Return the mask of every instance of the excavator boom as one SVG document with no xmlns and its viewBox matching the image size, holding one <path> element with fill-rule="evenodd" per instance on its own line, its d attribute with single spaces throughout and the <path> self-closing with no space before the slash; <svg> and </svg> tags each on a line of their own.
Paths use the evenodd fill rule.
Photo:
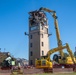
<svg viewBox="0 0 76 75">
<path fill-rule="evenodd" d="M 60 46 L 56 48 L 49 50 L 47 54 L 47 60 L 50 61 L 51 59 L 50 60 L 50 55 L 60 50 L 68 49 L 67 50 L 68 52 L 71 57 L 72 60 L 75 65 L 76 62 L 74 60 L 74 56 L 67 42 L 65 46 Z"/>
<path fill-rule="evenodd" d="M 58 26 L 57 16 L 56 15 L 56 11 L 48 9 L 49 8 L 45 8 L 41 7 L 39 10 L 39 11 L 43 11 L 42 10 L 52 14 L 52 16 L 54 19 L 55 30 L 56 30 L 57 42 L 58 46 L 62 46 L 62 42 L 60 38 L 60 34 Z M 59 51 L 62 58 L 63 58 L 64 54 L 62 50 Z"/>
<path fill-rule="evenodd" d="M 45 8 L 41 7 L 39 10 L 39 11 L 43 10 L 50 13 L 50 12 L 55 13 L 55 11 Z"/>
</svg>

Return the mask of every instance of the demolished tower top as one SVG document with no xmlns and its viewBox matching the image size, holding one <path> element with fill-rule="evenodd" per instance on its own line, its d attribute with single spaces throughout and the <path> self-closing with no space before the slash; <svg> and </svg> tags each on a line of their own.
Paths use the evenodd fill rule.
<svg viewBox="0 0 76 75">
<path fill-rule="evenodd" d="M 39 11 L 37 10 L 35 11 L 29 12 L 30 17 L 29 15 L 30 22 L 30 26 L 38 25 L 42 24 L 40 25 L 47 25 L 47 20 L 46 15 L 43 11 Z"/>
</svg>

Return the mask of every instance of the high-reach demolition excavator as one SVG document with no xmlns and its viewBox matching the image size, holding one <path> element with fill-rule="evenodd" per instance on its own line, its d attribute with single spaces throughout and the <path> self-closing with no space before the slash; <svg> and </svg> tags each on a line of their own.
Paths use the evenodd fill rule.
<svg viewBox="0 0 76 75">
<path fill-rule="evenodd" d="M 38 10 L 40 11 L 45 11 L 51 14 L 52 14 L 52 16 L 54 19 L 54 23 L 56 32 L 57 40 L 58 47 L 56 48 L 54 48 L 48 51 L 46 56 L 42 56 L 40 59 L 36 59 L 35 64 L 36 68 L 44 69 L 45 72 L 45 69 L 51 69 L 52 70 L 55 66 L 55 68 L 59 68 L 57 67 L 62 68 L 64 65 L 64 68 L 71 68 L 75 69 L 76 67 L 76 61 L 71 49 L 70 48 L 67 42 L 64 47 L 62 44 L 62 42 L 60 38 L 60 34 L 58 26 L 57 18 L 56 13 L 57 12 L 46 8 L 44 8 L 43 7 Z M 58 61 L 53 60 L 50 59 L 50 55 L 56 52 L 59 51 L 60 55 L 61 56 L 57 55 L 56 58 Z M 67 49 L 67 50 L 69 54 L 69 56 L 68 57 L 64 57 L 64 54 L 63 49 Z M 54 61 L 57 63 L 53 63 L 53 61 Z"/>
</svg>

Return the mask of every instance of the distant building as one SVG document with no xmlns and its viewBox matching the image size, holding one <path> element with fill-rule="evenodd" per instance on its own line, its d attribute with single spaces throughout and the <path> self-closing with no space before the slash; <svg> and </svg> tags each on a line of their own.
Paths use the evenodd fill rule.
<svg viewBox="0 0 76 75">
<path fill-rule="evenodd" d="M 29 64 L 28 60 L 27 60 L 23 58 L 16 58 L 17 63 L 19 63 L 23 66 L 28 65 Z"/>
<path fill-rule="evenodd" d="M 22 62 L 24 65 L 29 65 L 29 61 L 25 59 L 23 59 Z"/>
</svg>

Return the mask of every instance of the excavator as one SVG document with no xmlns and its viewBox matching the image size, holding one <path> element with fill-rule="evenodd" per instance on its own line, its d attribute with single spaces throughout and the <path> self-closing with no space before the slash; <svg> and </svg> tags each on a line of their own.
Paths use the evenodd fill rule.
<svg viewBox="0 0 76 75">
<path fill-rule="evenodd" d="M 76 68 L 76 61 L 71 49 L 70 48 L 67 42 L 65 46 L 62 45 L 62 42 L 60 38 L 60 34 L 58 26 L 57 16 L 56 15 L 56 11 L 50 10 L 51 9 L 41 7 L 39 10 L 39 11 L 43 11 L 44 12 L 45 11 L 51 14 L 54 19 L 54 23 L 56 32 L 57 40 L 58 47 L 50 50 L 48 51 L 46 56 L 41 56 L 41 58 L 40 59 L 36 59 L 35 64 L 36 68 L 45 69 L 43 70 L 47 69 L 51 69 L 52 72 L 53 67 L 57 67 L 55 68 L 64 66 L 66 68 Z M 52 61 L 50 58 L 50 55 L 58 51 L 60 54 L 59 55 L 55 55 L 54 57 L 55 59 L 55 56 L 58 61 L 56 61 L 54 60 Z M 65 58 L 64 55 L 63 49 L 67 49 L 67 50 L 69 54 L 69 56 Z M 53 61 L 55 61 L 56 63 L 55 65 L 53 62 Z"/>
<path fill-rule="evenodd" d="M 62 68 L 63 65 L 65 68 L 75 68 L 76 62 L 76 61 L 73 55 L 72 51 L 71 51 L 69 46 L 67 42 L 65 46 L 60 46 L 56 48 L 54 48 L 48 51 L 46 56 L 43 56 L 39 59 L 37 60 L 36 58 L 36 66 L 35 64 L 36 68 L 40 69 L 44 69 L 44 72 L 46 69 L 50 69 L 52 71 L 53 68 L 59 68 L 57 67 Z M 60 50 L 64 50 L 62 49 L 67 49 L 68 52 L 70 56 L 66 57 L 68 58 L 61 59 L 61 57 L 58 58 L 59 62 L 57 63 L 55 64 L 57 65 L 54 65 L 52 60 L 50 58 L 51 55 L 56 52 Z"/>
</svg>

